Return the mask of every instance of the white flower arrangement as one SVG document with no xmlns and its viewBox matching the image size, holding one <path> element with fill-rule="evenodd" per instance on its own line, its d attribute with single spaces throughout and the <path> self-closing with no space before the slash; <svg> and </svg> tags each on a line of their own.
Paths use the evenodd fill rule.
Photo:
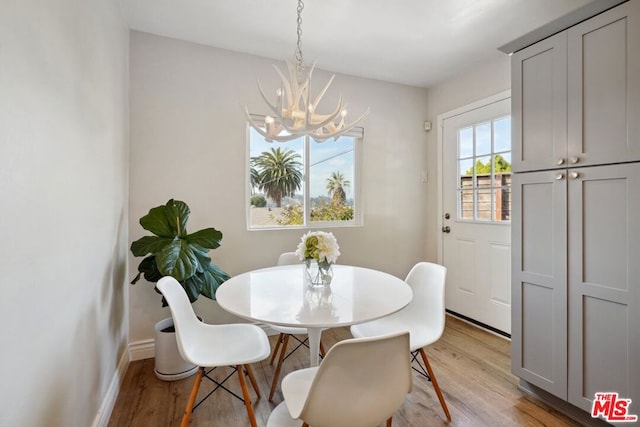
<svg viewBox="0 0 640 427">
<path fill-rule="evenodd" d="M 300 260 L 305 262 L 308 266 L 311 260 L 316 260 L 318 264 L 321 268 L 328 268 L 335 263 L 340 255 L 339 246 L 335 237 L 332 232 L 317 231 L 309 232 L 303 235 L 297 248 L 296 253 Z"/>
</svg>

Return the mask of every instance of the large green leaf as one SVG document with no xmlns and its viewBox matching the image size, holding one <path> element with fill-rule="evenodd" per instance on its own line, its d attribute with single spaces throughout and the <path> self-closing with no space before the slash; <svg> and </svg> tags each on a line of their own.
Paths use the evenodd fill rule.
<svg viewBox="0 0 640 427">
<path fill-rule="evenodd" d="M 185 240 L 176 237 L 172 242 L 156 254 L 156 262 L 158 266 L 158 270 L 165 276 L 171 276 L 181 282 L 189 278 L 195 274 L 199 265 L 198 259 L 194 251 Z"/>
<path fill-rule="evenodd" d="M 174 235 L 178 235 L 184 238 L 187 234 L 187 222 L 190 214 L 190 210 L 187 204 L 181 201 L 170 199 L 166 204 L 166 209 L 165 214 L 174 231 Z"/>
<path fill-rule="evenodd" d="M 197 245 L 203 248 L 211 249 L 215 249 L 219 247 L 221 243 L 223 236 L 222 232 L 219 231 L 212 227 L 210 228 L 203 229 L 193 233 L 186 236 L 186 240 L 191 244 Z"/>
<path fill-rule="evenodd" d="M 140 223 L 144 229 L 162 237 L 173 237 L 179 235 L 183 237 L 187 235 L 186 226 L 190 212 L 190 210 L 186 203 L 171 199 L 164 205 L 158 206 L 150 209 L 149 213 L 140 219 Z"/>
<path fill-rule="evenodd" d="M 191 247 L 194 251 L 194 253 L 197 259 L 199 264 L 197 269 L 197 273 L 201 273 L 205 271 L 206 266 L 211 263 L 211 258 L 207 255 L 208 251 L 207 249 L 196 245 L 191 245 Z"/>
<path fill-rule="evenodd" d="M 131 244 L 131 250 L 134 256 L 138 257 L 140 256 L 144 256 L 148 254 L 154 254 L 158 252 L 173 241 L 175 239 L 172 237 L 144 236 Z"/>
<path fill-rule="evenodd" d="M 214 264 L 208 264 L 205 269 L 206 270 L 202 273 L 197 274 L 202 277 L 203 283 L 201 291 L 202 295 L 215 300 L 215 293 L 218 287 L 227 280 L 228 280 L 230 276 Z"/>
<path fill-rule="evenodd" d="M 142 217 L 139 222 L 144 229 L 158 236 L 165 237 L 173 237 L 177 234 L 174 232 L 175 226 L 170 225 L 166 211 L 166 206 L 162 205 L 151 209 L 148 214 Z"/>
<path fill-rule="evenodd" d="M 201 275 L 197 274 L 184 281 L 183 286 L 188 296 L 191 303 L 195 302 L 198 298 L 202 291 L 203 285 L 203 281 L 200 276 Z"/>
<path fill-rule="evenodd" d="M 138 273 L 131 283 L 134 284 L 138 282 L 143 273 L 146 281 L 153 282 L 157 282 L 162 276 L 157 267 L 154 255 L 150 255 L 142 260 L 138 266 Z"/>
</svg>

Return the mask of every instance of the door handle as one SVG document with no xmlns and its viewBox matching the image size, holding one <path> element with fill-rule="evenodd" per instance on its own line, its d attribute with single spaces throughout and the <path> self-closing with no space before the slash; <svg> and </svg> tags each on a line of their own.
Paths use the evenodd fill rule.
<svg viewBox="0 0 640 427">
<path fill-rule="evenodd" d="M 446 226 L 442 227 L 442 232 L 446 233 L 450 233 L 450 231 L 451 231 L 449 226 Z"/>
</svg>

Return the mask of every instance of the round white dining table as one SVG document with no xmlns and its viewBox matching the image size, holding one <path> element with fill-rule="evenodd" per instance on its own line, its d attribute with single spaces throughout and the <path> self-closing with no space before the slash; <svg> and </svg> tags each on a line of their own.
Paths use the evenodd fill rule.
<svg viewBox="0 0 640 427">
<path fill-rule="evenodd" d="M 333 265 L 333 279 L 329 287 L 311 287 L 306 283 L 304 265 L 285 265 L 250 271 L 230 278 L 216 290 L 216 300 L 223 309 L 241 318 L 273 325 L 307 328 L 309 338 L 310 366 L 317 366 L 321 333 L 323 329 L 351 325 L 380 318 L 400 310 L 410 302 L 412 297 L 412 290 L 404 281 L 390 274 L 371 269 L 344 265 Z"/>
</svg>

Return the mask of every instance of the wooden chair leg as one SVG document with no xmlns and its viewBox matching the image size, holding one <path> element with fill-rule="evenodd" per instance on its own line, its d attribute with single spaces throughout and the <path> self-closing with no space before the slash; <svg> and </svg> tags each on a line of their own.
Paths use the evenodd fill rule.
<svg viewBox="0 0 640 427">
<path fill-rule="evenodd" d="M 285 334 L 281 333 L 280 333 L 276 342 L 276 344 L 271 356 L 269 364 L 272 365 L 275 359 Z"/>
<path fill-rule="evenodd" d="M 444 398 L 434 373 L 431 367 L 425 352 L 422 347 L 419 351 L 421 355 L 426 368 L 439 400 L 442 407 L 446 415 L 447 421 L 451 422 L 451 416 Z"/>
<path fill-rule="evenodd" d="M 303 422 L 302 427 L 309 427 L 309 425 L 305 422 Z"/>
<path fill-rule="evenodd" d="M 195 402 L 197 395 L 202 379 L 204 372 L 205 367 L 200 367 L 196 375 L 190 396 L 189 400 L 182 419 L 181 423 L 181 427 L 187 427 L 190 419 L 190 418 Z"/>
<path fill-rule="evenodd" d="M 261 397 L 261 394 L 256 380 L 250 365 L 245 363 L 244 367 L 246 371 L 252 386 L 255 392 L 258 399 Z"/>
<path fill-rule="evenodd" d="M 242 366 L 238 365 L 237 367 L 237 371 L 243 395 L 244 401 L 248 415 L 251 427 L 257 427 L 257 424 L 254 411 L 248 389 L 247 384 L 245 380 L 243 371 Z"/>
<path fill-rule="evenodd" d="M 272 401 L 273 395 L 274 395 L 280 373 L 282 365 L 286 352 L 288 344 L 289 336 L 288 334 L 285 334 L 283 343 L 280 349 L 280 354 L 272 382 L 269 397 L 269 401 Z"/>
<path fill-rule="evenodd" d="M 326 352 L 323 344 L 321 340 L 320 342 L 320 353 L 322 358 L 324 358 L 326 354 Z"/>
<path fill-rule="evenodd" d="M 392 417 L 390 417 L 387 421 L 386 423 L 386 427 L 392 427 Z"/>
</svg>

